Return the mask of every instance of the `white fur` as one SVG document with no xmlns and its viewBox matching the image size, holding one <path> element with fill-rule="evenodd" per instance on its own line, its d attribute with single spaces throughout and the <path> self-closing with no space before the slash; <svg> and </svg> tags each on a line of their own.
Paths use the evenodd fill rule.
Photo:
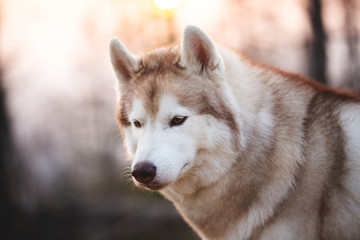
<svg viewBox="0 0 360 240">
<path fill-rule="evenodd" d="M 220 177 L 231 167 L 232 161 L 221 161 L 222 158 L 228 158 L 232 153 L 230 139 L 231 133 L 227 126 L 210 115 L 204 116 L 196 114 L 190 110 L 185 108 L 178 104 L 177 99 L 169 95 L 164 95 L 160 100 L 160 107 L 155 119 L 151 119 L 146 113 L 140 100 L 135 100 L 133 110 L 130 115 L 130 119 L 139 121 L 144 125 L 140 130 L 132 126 L 133 135 L 137 137 L 137 146 L 132 165 L 133 166 L 140 162 L 148 161 L 157 167 L 157 171 L 155 181 L 160 185 L 169 185 L 185 176 L 188 170 L 199 168 L 195 173 L 190 173 L 196 177 L 196 182 L 188 182 L 188 184 L 180 184 L 170 185 L 179 193 L 187 195 L 193 193 L 200 186 L 205 186 L 210 185 L 218 179 L 216 176 Z M 169 127 L 170 120 L 176 115 L 189 116 L 183 125 L 174 127 Z M 198 153 L 198 149 L 208 149 L 203 155 Z"/>
<path fill-rule="evenodd" d="M 196 153 L 196 141 L 190 133 L 196 131 L 194 123 L 196 119 L 189 117 L 183 125 L 170 128 L 169 123 L 174 116 L 178 115 L 185 116 L 190 116 L 194 114 L 191 111 L 179 105 L 174 97 L 166 95 L 160 99 L 160 107 L 155 119 L 151 119 L 147 113 L 139 100 L 135 100 L 133 110 L 130 115 L 131 120 L 137 120 L 141 122 L 143 126 L 139 129 L 132 126 L 133 131 L 137 132 L 138 138 L 138 147 L 136 151 L 132 166 L 145 161 L 152 163 L 157 168 L 155 182 L 162 186 L 170 184 L 176 180 L 186 164 L 191 162 L 194 158 Z"/>
<path fill-rule="evenodd" d="M 341 113 L 340 117 L 342 122 L 342 127 L 345 133 L 345 143 L 346 141 L 345 150 L 348 160 L 346 168 L 351 173 L 347 175 L 349 179 L 345 182 L 352 183 L 348 187 L 352 194 L 355 194 L 357 199 L 360 199 L 360 182 L 360 106 L 356 105 L 351 105 L 344 108 Z M 359 214 L 360 218 L 360 212 Z"/>
<path fill-rule="evenodd" d="M 353 214 L 338 219 L 338 226 L 344 229 L 351 234 L 348 235 L 353 236 L 357 233 L 352 231 L 360 228 L 360 210 L 359 206 L 360 202 L 360 137 L 360 105 L 350 105 L 343 108 L 340 114 L 340 118 L 344 132 L 345 136 L 345 147 L 344 149 L 348 160 L 345 166 L 345 171 L 349 171 L 348 172 L 344 181 L 346 189 L 350 193 L 346 197 L 346 203 L 340 207 L 339 211 L 348 211 L 350 210 Z M 349 228 L 345 225 L 352 225 L 352 223 L 355 224 L 355 228 Z M 343 215 L 340 212 L 339 215 Z"/>
</svg>

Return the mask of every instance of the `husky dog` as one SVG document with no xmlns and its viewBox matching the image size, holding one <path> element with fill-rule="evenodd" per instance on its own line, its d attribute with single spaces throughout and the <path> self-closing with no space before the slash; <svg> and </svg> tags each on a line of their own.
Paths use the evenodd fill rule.
<svg viewBox="0 0 360 240">
<path fill-rule="evenodd" d="M 186 221 L 202 239 L 342 239 L 360 239 L 360 100 L 355 96 L 330 89 L 312 80 L 251 61 L 244 55 L 223 47 L 216 46 L 211 39 L 197 27 L 187 26 L 180 44 L 149 51 L 139 56 L 132 55 L 118 40 L 113 39 L 110 44 L 110 55 L 117 79 L 118 103 L 117 115 L 129 158 L 132 162 L 132 176 L 137 187 L 160 192 L 173 203 Z"/>
</svg>

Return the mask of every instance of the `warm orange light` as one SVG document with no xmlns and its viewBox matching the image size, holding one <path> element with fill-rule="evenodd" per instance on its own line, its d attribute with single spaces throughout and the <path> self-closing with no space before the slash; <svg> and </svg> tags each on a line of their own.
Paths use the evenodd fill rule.
<svg viewBox="0 0 360 240">
<path fill-rule="evenodd" d="M 181 0 L 153 0 L 157 7 L 161 8 L 162 9 L 171 9 L 177 7 Z"/>
</svg>

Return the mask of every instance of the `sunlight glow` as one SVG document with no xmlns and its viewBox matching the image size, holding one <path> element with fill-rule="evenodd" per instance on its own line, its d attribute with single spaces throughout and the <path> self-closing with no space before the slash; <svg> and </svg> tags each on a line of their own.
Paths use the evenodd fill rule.
<svg viewBox="0 0 360 240">
<path fill-rule="evenodd" d="M 181 0 L 154 0 L 154 2 L 156 5 L 158 7 L 162 9 L 171 9 L 177 7 Z"/>
</svg>

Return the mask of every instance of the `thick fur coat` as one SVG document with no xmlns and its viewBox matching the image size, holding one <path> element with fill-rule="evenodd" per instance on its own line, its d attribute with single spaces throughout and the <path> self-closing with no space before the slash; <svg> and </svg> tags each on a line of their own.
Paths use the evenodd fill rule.
<svg viewBox="0 0 360 240">
<path fill-rule="evenodd" d="M 252 61 L 242 54 L 216 45 L 198 28 L 190 26 L 185 29 L 181 44 L 156 49 L 136 56 L 131 53 L 115 38 L 110 45 L 111 60 L 117 77 L 118 106 L 117 115 L 132 168 L 135 184 L 141 188 L 159 191 L 174 204 L 183 217 L 202 239 L 356 239 L 360 239 L 360 101 L 357 97 L 331 89 L 301 76 L 284 72 Z"/>
</svg>

